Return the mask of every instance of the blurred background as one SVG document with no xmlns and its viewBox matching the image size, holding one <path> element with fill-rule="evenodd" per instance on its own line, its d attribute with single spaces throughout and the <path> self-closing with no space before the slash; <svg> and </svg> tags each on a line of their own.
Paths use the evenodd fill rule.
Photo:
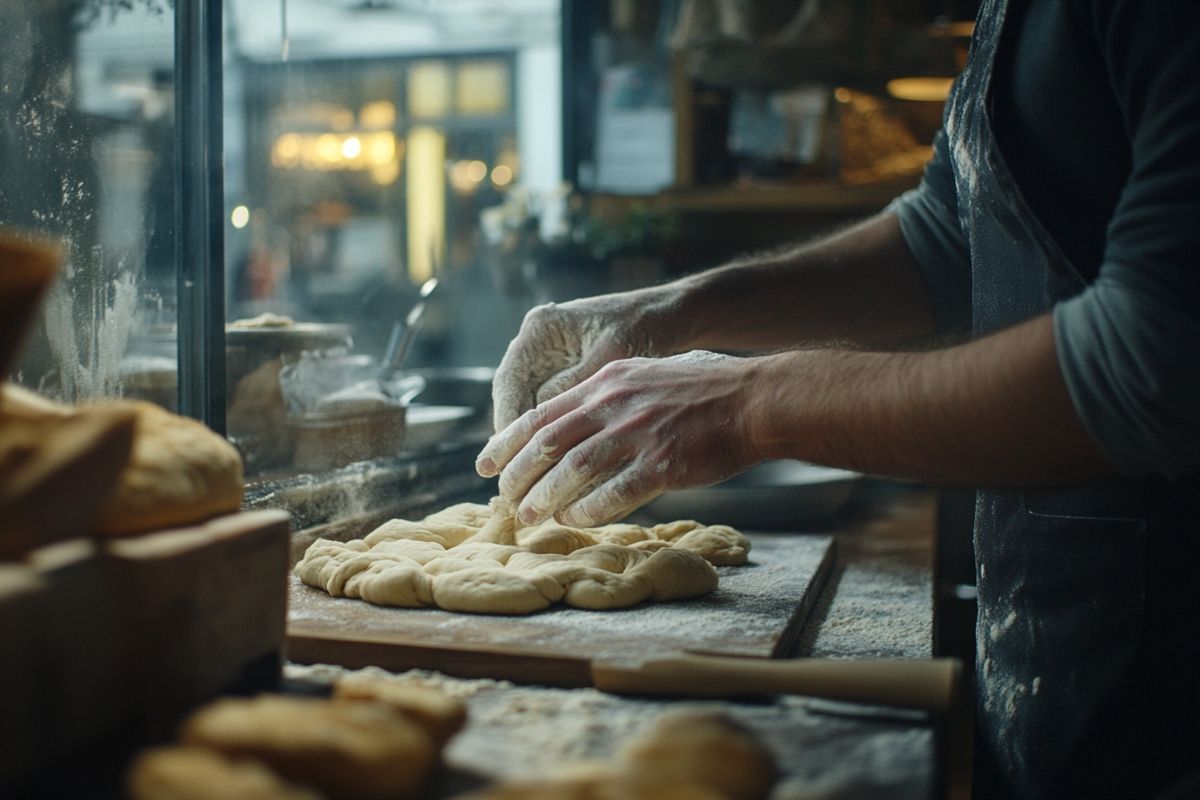
<svg viewBox="0 0 1200 800">
<path fill-rule="evenodd" d="M 230 435 L 242 450 L 252 476 L 320 470 L 393 452 L 387 448 L 298 463 L 294 441 L 314 410 L 281 395 L 280 373 L 304 358 L 339 359 L 337 376 L 369 377 L 428 279 L 438 278 L 403 366 L 424 373 L 431 390 L 413 405 L 472 405 L 459 434 L 477 439 L 487 434 L 485 385 L 527 309 L 537 303 L 641 286 L 711 266 L 740 253 L 813 236 L 875 212 L 918 181 L 950 82 L 964 60 L 976 3 L 947 0 L 437 0 L 225 0 L 221 6 L 219 113 L 223 139 L 217 270 L 226 322 L 224 399 Z M 190 177 L 177 162 L 178 65 L 177 7 L 167 0 L 0 0 L 11 46 L 0 52 L 0 224 L 57 236 L 66 244 L 67 261 L 14 378 L 61 400 L 124 394 L 174 407 L 190 356 L 179 347 L 179 268 L 200 255 L 180 248 L 180 195 Z M 404 440 L 409 449 L 447 442 L 444 427 Z M 463 386 L 448 399 L 436 396 L 440 378 L 454 374 Z"/>
</svg>

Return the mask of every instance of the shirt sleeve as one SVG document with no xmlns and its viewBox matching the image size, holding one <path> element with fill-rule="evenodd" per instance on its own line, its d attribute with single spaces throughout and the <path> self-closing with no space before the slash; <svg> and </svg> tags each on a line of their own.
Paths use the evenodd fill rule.
<svg viewBox="0 0 1200 800">
<path fill-rule="evenodd" d="M 920 185 L 894 200 L 885 211 L 897 214 L 906 244 L 917 262 L 933 309 L 938 333 L 944 335 L 968 331 L 971 323 L 971 299 L 970 266 L 967 243 L 959 220 L 957 195 L 948 148 L 947 137 L 943 128 L 935 135 L 932 159 L 927 164 Z"/>
<path fill-rule="evenodd" d="M 1104 259 L 1097 280 L 1079 295 L 1058 305 L 1054 311 L 1056 346 L 1063 375 L 1082 422 L 1119 471 L 1130 476 L 1188 477 L 1200 470 L 1200 79 L 1200 3 L 1131 1 L 1096 4 L 1095 29 L 1130 139 L 1132 168 L 1107 231 Z"/>
</svg>

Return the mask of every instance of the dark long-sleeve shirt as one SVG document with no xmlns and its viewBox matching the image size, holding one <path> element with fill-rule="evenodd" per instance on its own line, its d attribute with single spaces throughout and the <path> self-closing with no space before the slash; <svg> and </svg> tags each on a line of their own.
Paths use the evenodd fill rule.
<svg viewBox="0 0 1200 800">
<path fill-rule="evenodd" d="M 1087 283 L 1085 290 L 1053 308 L 1053 322 L 1060 366 L 1079 417 L 1106 455 L 1124 475 L 1179 478 L 1200 472 L 1200 2 L 1180 0 L 1011 0 L 992 79 L 990 116 L 1000 150 L 1030 210 Z M 894 203 L 906 241 L 920 265 L 943 332 L 970 330 L 970 253 L 959 222 L 953 168 L 944 134 L 939 133 L 921 186 Z"/>
</svg>

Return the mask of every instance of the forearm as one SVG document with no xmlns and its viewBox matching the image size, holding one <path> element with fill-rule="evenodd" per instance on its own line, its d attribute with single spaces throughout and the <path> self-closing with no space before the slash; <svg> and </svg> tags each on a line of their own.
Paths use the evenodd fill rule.
<svg viewBox="0 0 1200 800">
<path fill-rule="evenodd" d="M 826 239 L 785 252 L 753 258 L 688 277 L 661 288 L 674 298 L 672 315 L 680 329 L 676 351 L 696 349 L 761 351 L 832 342 L 884 347 L 932 336 L 934 329 L 933 316 L 923 282 L 894 215 L 883 214 Z"/>
<path fill-rule="evenodd" d="M 1050 317 L 1046 315 L 969 344 L 929 352 L 879 353 L 826 350 L 797 351 L 748 360 L 745 436 L 751 440 L 759 458 L 791 457 L 888 476 L 955 484 L 1047 486 L 1092 480 L 1115 473 L 1079 421 L 1058 366 Z"/>
</svg>

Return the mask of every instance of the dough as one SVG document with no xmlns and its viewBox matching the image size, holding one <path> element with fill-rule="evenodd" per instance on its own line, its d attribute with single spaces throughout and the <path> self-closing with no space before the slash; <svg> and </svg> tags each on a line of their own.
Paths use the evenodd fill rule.
<svg viewBox="0 0 1200 800">
<path fill-rule="evenodd" d="M 134 438 L 135 420 L 132 414 L 118 410 L 78 414 L 34 416 L 10 416 L 7 388 L 0 390 L 0 560 L 22 556 L 25 552 L 65 537 L 83 534 L 91 529 L 101 507 L 108 500 L 131 453 Z"/>
<path fill-rule="evenodd" d="M 628 607 L 647 600 L 663 602 L 700 596 L 715 591 L 718 579 L 713 564 L 745 564 L 750 541 L 729 526 L 704 526 L 692 520 L 645 528 L 627 523 L 587 529 L 570 528 L 551 521 L 533 527 L 519 528 L 508 504 L 496 497 L 490 506 L 462 503 L 417 521 L 391 520 L 360 540 L 341 542 L 319 539 L 311 545 L 294 570 L 301 580 L 334 596 L 357 598 L 374 604 L 404 607 L 434 607 L 471 613 L 528 614 L 558 602 L 581 608 L 597 610 Z"/>
<path fill-rule="evenodd" d="M 440 749 L 465 726 L 468 711 L 462 701 L 434 689 L 387 679 L 352 674 L 339 678 L 334 685 L 333 696 L 338 699 L 372 701 L 388 706 L 422 727 Z"/>
<path fill-rule="evenodd" d="M 209 750 L 190 747 L 165 747 L 146 752 L 137 759 L 132 768 L 128 782 L 130 800 L 227 800 L 232 797 L 241 800 L 322 800 L 316 792 L 287 783 L 261 764 L 253 761 L 233 761 Z"/>
<path fill-rule="evenodd" d="M 388 706 L 378 703 L 264 695 L 254 699 L 223 699 L 197 712 L 185 724 L 180 735 L 184 744 L 214 750 L 232 758 L 258 759 L 289 781 L 310 785 L 334 798 L 392 798 L 413 796 L 425 782 L 436 761 L 436 746 L 425 729 Z"/>
<path fill-rule="evenodd" d="M 0 414 L 23 419 L 34 418 L 70 416 L 73 412 L 72 407 L 56 402 L 14 383 L 4 383 L 0 388 Z"/>
<path fill-rule="evenodd" d="M 769 795 L 777 773 L 770 754 L 747 730 L 722 713 L 699 710 L 684 710 L 665 714 L 649 730 L 618 751 L 612 762 L 566 767 L 557 774 L 541 780 L 513 781 L 457 800 L 765 800 Z"/>
<path fill-rule="evenodd" d="M 291 317 L 270 312 L 264 312 L 253 318 L 245 318 L 236 320 L 228 325 L 229 328 L 241 330 L 289 328 L 294 326 L 294 321 Z"/>
<path fill-rule="evenodd" d="M 485 791 L 459 797 L 455 800 L 729 800 L 724 796 L 696 782 L 670 783 L 639 775 L 622 775 L 610 773 L 602 777 L 586 777 L 509 782 Z"/>
<path fill-rule="evenodd" d="M 127 535 L 197 522 L 219 514 L 236 511 L 240 508 L 244 490 L 241 459 L 234 447 L 198 421 L 172 414 L 151 403 L 136 401 L 105 403 L 104 408 L 128 408 L 136 414 L 135 435 L 131 459 L 123 470 L 114 493 L 102 509 L 96 529 L 101 535 Z"/>
<path fill-rule="evenodd" d="M 23 460 L 49 463 L 65 454 L 78 443 L 70 431 L 102 427 L 106 420 L 132 419 L 132 444 L 117 462 L 107 463 L 96 483 L 111 482 L 102 502 L 95 503 L 86 524 L 78 523 L 80 533 L 89 528 L 100 535 L 123 536 L 201 521 L 213 516 L 239 510 L 244 492 L 241 459 L 235 448 L 196 420 L 172 414 L 152 403 L 140 401 L 110 401 L 75 407 L 56 403 L 15 386 L 5 385 L 0 392 L 0 423 L 7 439 L 16 439 L 21 429 L 37 432 L 37 440 L 24 447 Z M 72 485 L 56 501 L 73 502 L 78 489 Z"/>
<path fill-rule="evenodd" d="M 633 741 L 618 753 L 618 759 L 631 771 L 652 775 L 667 782 L 694 781 L 711 788 L 729 800 L 761 800 L 767 797 L 776 777 L 776 768 L 770 755 L 751 733 L 726 715 L 714 711 L 682 710 L 662 716 L 647 734 Z"/>
</svg>

